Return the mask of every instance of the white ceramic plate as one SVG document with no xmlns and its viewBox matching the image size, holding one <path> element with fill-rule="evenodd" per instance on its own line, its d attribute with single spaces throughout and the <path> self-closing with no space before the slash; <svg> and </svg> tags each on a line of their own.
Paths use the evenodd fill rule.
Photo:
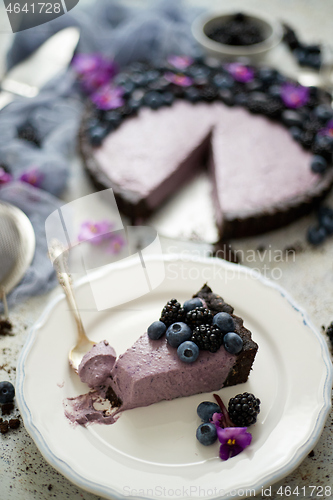
<svg viewBox="0 0 333 500">
<path fill-rule="evenodd" d="M 75 340 L 74 324 L 63 295 L 52 303 L 32 330 L 19 360 L 17 379 L 17 399 L 25 425 L 42 453 L 52 466 L 77 485 L 102 497 L 121 499 L 128 496 L 149 499 L 174 498 L 225 498 L 251 494 L 289 474 L 312 449 L 320 436 L 330 407 L 332 369 L 327 347 L 320 334 L 315 331 L 304 314 L 284 291 L 245 268 L 214 259 L 181 260 L 179 256 L 164 257 L 166 277 L 163 283 L 151 293 L 109 311 L 97 312 L 91 305 L 90 283 L 83 282 L 76 291 L 85 324 L 91 338 L 95 340 L 108 339 L 119 353 L 132 344 L 151 322 L 158 318 L 163 305 L 174 296 L 181 301 L 186 300 L 206 282 L 236 308 L 235 312 L 242 317 L 260 347 L 248 383 L 224 389 L 219 392 L 224 401 L 242 391 L 252 392 L 263 401 L 258 421 L 250 430 L 253 436 L 252 443 L 243 453 L 223 463 L 218 457 L 218 444 L 205 448 L 194 439 L 199 423 L 195 408 L 203 400 L 213 400 L 211 393 L 179 399 L 125 412 L 113 426 L 92 425 L 87 428 L 75 427 L 64 417 L 63 399 L 84 393 L 87 389 L 69 367 L 66 355 Z M 94 279 L 107 289 L 108 278 L 120 287 L 135 288 L 135 261 L 117 263 L 109 276 L 99 270 Z"/>
</svg>

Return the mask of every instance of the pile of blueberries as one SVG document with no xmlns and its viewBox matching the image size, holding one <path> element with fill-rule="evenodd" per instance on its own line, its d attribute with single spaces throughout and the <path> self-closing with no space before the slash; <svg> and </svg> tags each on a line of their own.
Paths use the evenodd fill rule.
<svg viewBox="0 0 333 500">
<path fill-rule="evenodd" d="M 232 354 L 236 354 L 240 353 L 243 347 L 243 343 L 242 339 L 235 331 L 235 323 L 233 318 L 230 314 L 223 312 L 219 312 L 213 316 L 207 308 L 203 307 L 203 303 L 200 298 L 195 298 L 185 301 L 182 308 L 177 299 L 171 299 L 162 310 L 160 321 L 155 321 L 149 326 L 147 331 L 148 335 L 151 340 L 158 340 L 166 333 L 166 339 L 169 345 L 177 349 L 177 354 L 180 360 L 186 363 L 193 363 L 198 358 L 200 350 L 207 350 L 211 352 L 215 352 L 223 345 L 226 351 Z"/>
<path fill-rule="evenodd" d="M 311 150 L 314 156 L 311 167 L 314 172 L 323 174 L 331 163 L 333 148 L 333 138 L 331 134 L 323 134 L 322 131 L 333 118 L 333 111 L 330 105 L 330 97 L 325 91 L 316 87 L 309 87 L 309 98 L 306 104 L 296 109 L 290 109 L 282 102 L 281 89 L 284 84 L 293 82 L 272 68 L 267 67 L 251 68 L 254 76 L 251 80 L 244 82 L 237 81 L 222 64 L 214 59 L 197 58 L 191 65 L 181 71 L 182 76 L 191 78 L 191 85 L 187 86 L 178 85 L 165 79 L 166 72 L 177 74 L 180 73 L 167 62 L 155 67 L 139 62 L 133 63 L 125 70 L 114 77 L 113 84 L 122 88 L 125 102 L 119 109 L 103 110 L 93 107 L 92 112 L 88 113 L 84 125 L 84 130 L 91 145 L 95 147 L 100 146 L 106 136 L 118 128 L 127 117 L 135 115 L 142 106 L 157 110 L 164 106 L 171 106 L 175 99 L 184 99 L 194 103 L 200 101 L 208 102 L 220 101 L 229 106 L 241 105 L 253 113 L 262 114 L 272 119 L 282 122 L 288 129 L 293 138 L 306 149 Z"/>
<path fill-rule="evenodd" d="M 322 206 L 317 213 L 317 223 L 309 228 L 307 234 L 307 239 L 309 243 L 315 246 L 319 245 L 325 241 L 327 237 L 333 234 L 333 209 L 326 206 Z"/>
<path fill-rule="evenodd" d="M 207 35 L 211 39 L 219 43 L 234 46 L 244 46 L 256 44 L 262 42 L 264 38 L 263 32 L 257 24 L 253 22 L 251 18 L 240 12 L 228 19 L 220 25 L 212 29 Z"/>
</svg>

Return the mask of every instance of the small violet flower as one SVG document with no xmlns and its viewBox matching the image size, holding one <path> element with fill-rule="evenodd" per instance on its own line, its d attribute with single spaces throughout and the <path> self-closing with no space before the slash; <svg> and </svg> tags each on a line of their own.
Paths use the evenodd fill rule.
<svg viewBox="0 0 333 500">
<path fill-rule="evenodd" d="M 192 58 L 188 56 L 170 55 L 167 59 L 168 62 L 174 67 L 179 70 L 183 70 L 192 65 L 194 61 L 193 58 Z"/>
<path fill-rule="evenodd" d="M 176 85 L 184 87 L 188 87 L 193 84 L 193 80 L 189 77 L 183 74 L 177 74 L 170 72 L 168 72 L 164 74 L 165 79 L 170 82 Z"/>
<path fill-rule="evenodd" d="M 27 183 L 36 187 L 40 187 L 41 184 L 44 177 L 43 172 L 42 174 L 38 168 L 39 167 L 30 167 L 20 175 L 19 180 L 23 182 Z"/>
<path fill-rule="evenodd" d="M 292 83 L 287 83 L 282 84 L 280 91 L 280 96 L 285 106 L 292 109 L 296 109 L 301 107 L 308 103 L 309 97 L 309 88 L 300 85 L 296 85 Z"/>
<path fill-rule="evenodd" d="M 221 409 L 221 413 L 214 413 L 212 417 L 212 423 L 214 423 L 216 427 L 218 440 L 219 440 L 221 444 L 220 448 L 219 455 L 222 460 L 227 460 L 237 455 L 241 452 L 248 446 L 249 446 L 252 440 L 252 435 L 247 431 L 247 427 L 235 427 L 230 418 L 226 408 L 220 397 L 216 394 L 213 395 Z"/>
<path fill-rule="evenodd" d="M 219 455 L 222 460 L 227 460 L 237 455 L 241 452 L 248 446 L 249 446 L 252 440 L 252 435 L 247 431 L 247 427 L 233 427 L 221 428 L 220 426 L 216 426 L 217 430 L 217 435 L 219 440 L 221 444 L 220 448 Z"/>
<path fill-rule="evenodd" d="M 12 175 L 7 172 L 6 172 L 4 168 L 0 167 L 0 186 L 8 183 L 12 180 Z"/>
<path fill-rule="evenodd" d="M 96 91 L 101 87 L 110 82 L 117 72 L 117 68 L 114 62 L 109 60 L 98 54 L 78 54 L 73 58 L 72 67 L 77 74 L 81 83 L 83 90 L 89 94 Z"/>
<path fill-rule="evenodd" d="M 108 247 L 108 252 L 112 254 L 113 255 L 120 253 L 120 252 L 125 245 L 126 243 L 124 239 L 121 235 L 113 235 L 111 239 L 110 244 Z"/>
<path fill-rule="evenodd" d="M 253 80 L 254 78 L 254 73 L 253 69 L 240 63 L 234 62 L 236 63 L 231 63 L 226 66 L 227 71 L 229 72 L 234 79 L 235 80 L 242 83 L 246 83 Z"/>
<path fill-rule="evenodd" d="M 108 84 L 106 84 L 91 95 L 91 99 L 98 109 L 105 110 L 115 109 L 121 107 L 124 103 L 123 95 L 124 91 L 121 87 L 114 87 Z"/>
<path fill-rule="evenodd" d="M 114 225 L 111 221 L 103 220 L 99 222 L 86 221 L 81 224 L 80 231 L 78 237 L 78 241 L 82 242 L 91 240 L 93 240 L 89 242 L 94 245 L 98 245 L 102 242 L 111 238 Z"/>
<path fill-rule="evenodd" d="M 318 134 L 324 136 L 332 137 L 333 139 L 333 120 L 329 120 L 325 127 L 319 130 Z"/>
</svg>

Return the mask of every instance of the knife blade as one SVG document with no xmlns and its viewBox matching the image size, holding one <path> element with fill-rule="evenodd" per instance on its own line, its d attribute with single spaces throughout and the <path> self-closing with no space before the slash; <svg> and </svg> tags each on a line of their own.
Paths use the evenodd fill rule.
<svg viewBox="0 0 333 500">
<path fill-rule="evenodd" d="M 50 38 L 42 45 L 29 57 L 15 66 L 6 74 L 1 83 L 0 104 L 0 109 L 13 100 L 15 96 L 28 97 L 33 97 L 37 95 L 44 84 L 62 70 L 66 68 L 70 62 L 80 37 L 80 32 L 78 28 L 74 27 L 69 27 L 58 32 Z"/>
</svg>

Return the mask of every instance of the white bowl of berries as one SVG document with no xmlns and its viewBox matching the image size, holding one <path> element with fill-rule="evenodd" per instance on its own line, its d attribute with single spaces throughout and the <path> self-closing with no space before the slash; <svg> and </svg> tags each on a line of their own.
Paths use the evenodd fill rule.
<svg viewBox="0 0 333 500">
<path fill-rule="evenodd" d="M 194 37 L 205 51 L 212 55 L 227 59 L 232 59 L 244 57 L 251 59 L 259 59 L 264 55 L 275 47 L 281 42 L 283 35 L 283 29 L 281 24 L 276 20 L 266 15 L 262 14 L 239 12 L 228 12 L 230 13 L 204 14 L 195 19 L 192 25 L 192 32 Z"/>
</svg>

